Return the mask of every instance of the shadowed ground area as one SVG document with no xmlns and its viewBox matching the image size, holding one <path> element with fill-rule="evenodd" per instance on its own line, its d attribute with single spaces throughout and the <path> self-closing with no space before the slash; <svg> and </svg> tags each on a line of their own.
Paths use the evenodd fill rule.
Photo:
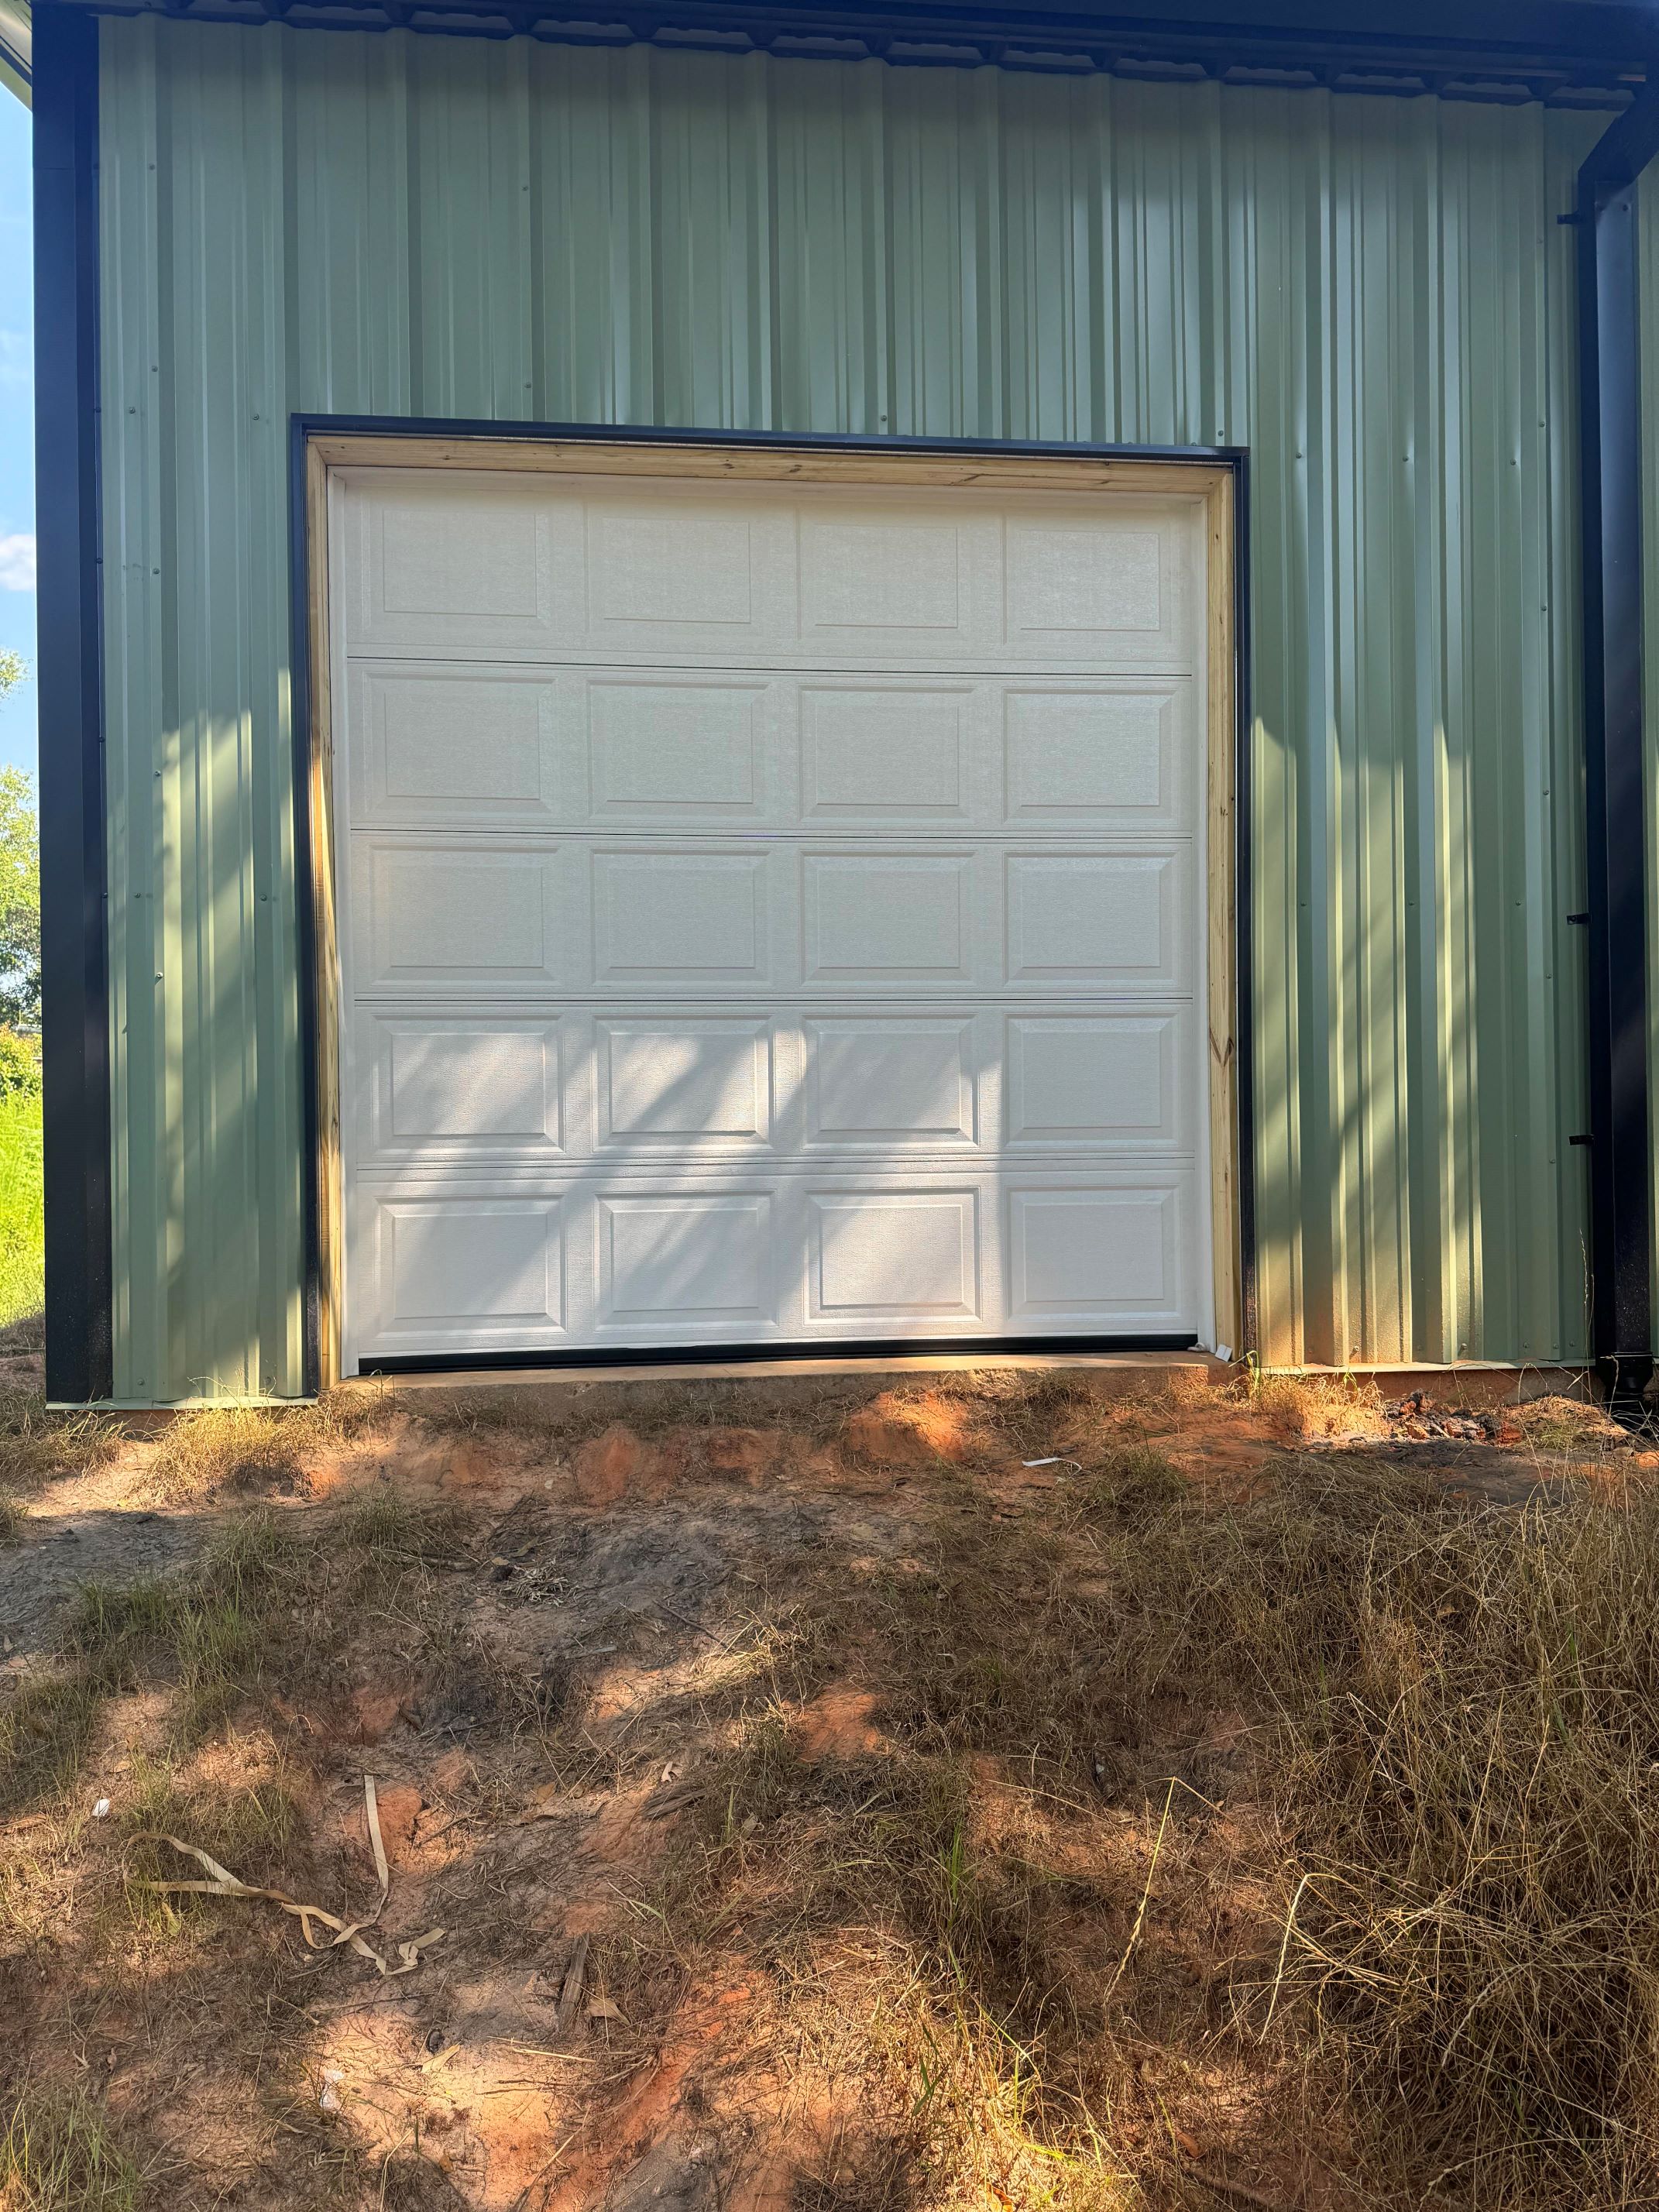
<svg viewBox="0 0 1659 2212">
<path fill-rule="evenodd" d="M 1482 1413 L 1311 1384 L 1111 1399 L 1079 1374 L 986 1370 L 934 1378 L 596 1384 L 512 1395 L 354 1393 L 291 1413 L 198 1413 L 166 1425 L 49 1419 L 23 1390 L 0 1404 L 0 2206 L 469 2207 L 520 2212 L 951 2212 L 957 2208 L 1577 2208 L 1650 2203 L 1659 2191 L 1659 1632 L 1653 1600 L 1659 1455 L 1589 1408 L 1557 1399 Z M 224 1885 L 221 1872 L 362 1926 L 346 1943 Z"/>
</svg>

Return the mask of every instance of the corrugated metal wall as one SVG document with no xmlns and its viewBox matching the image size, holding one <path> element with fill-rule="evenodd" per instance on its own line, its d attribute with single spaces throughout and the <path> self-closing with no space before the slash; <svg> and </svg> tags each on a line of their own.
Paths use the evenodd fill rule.
<svg viewBox="0 0 1659 2212">
<path fill-rule="evenodd" d="M 286 435 L 291 410 L 822 431 L 1245 445 L 1251 457 L 1257 1228 L 1262 1347 L 1271 1359 L 1575 1358 L 1583 1353 L 1584 1285 L 1580 959 L 1562 919 L 1579 897 L 1570 234 L 1555 222 L 1600 118 L 1462 105 L 558 46 L 187 26 L 152 17 L 103 22 L 105 455 L 117 1152 L 117 1391 L 131 1399 L 300 1388 L 300 1129 L 289 726 Z"/>
</svg>

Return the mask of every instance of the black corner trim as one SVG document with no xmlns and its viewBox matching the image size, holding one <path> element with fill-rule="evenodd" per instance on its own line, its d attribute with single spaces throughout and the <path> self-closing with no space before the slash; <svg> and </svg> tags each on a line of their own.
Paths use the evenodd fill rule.
<svg viewBox="0 0 1659 2212">
<path fill-rule="evenodd" d="M 1236 736 L 1234 807 L 1235 931 L 1235 1042 L 1240 1283 L 1239 1294 L 1240 1345 L 1232 1348 L 1237 1356 L 1261 1352 L 1256 1224 L 1253 844 L 1254 802 L 1249 459 L 1243 450 L 1234 455 L 1234 658 Z"/>
<path fill-rule="evenodd" d="M 1640 287 L 1637 233 L 1636 180 L 1659 148 L 1659 88 L 1648 89 L 1608 127 L 1579 171 L 1577 210 L 1587 893 L 1590 1352 L 1615 1407 L 1638 1402 L 1652 1371 L 1653 1194 L 1650 1111 L 1644 738 L 1643 466 L 1640 373 Z"/>
<path fill-rule="evenodd" d="M 290 422 L 289 471 L 290 693 L 292 718 L 293 838 L 295 872 L 302 1149 L 301 1231 L 302 1296 L 301 1386 L 307 1396 L 318 1395 L 321 1376 L 321 1256 L 320 1130 L 318 1049 L 320 1018 L 311 811 L 313 734 L 312 656 L 308 562 L 307 435 L 303 419 L 295 416 Z"/>
<path fill-rule="evenodd" d="M 63 1403 L 96 1401 L 112 1395 L 112 1230 L 110 1071 L 101 657 L 98 332 L 98 19 L 72 6 L 40 6 L 34 10 L 33 63 L 40 762 L 45 1110 L 46 1378 L 48 1398 Z"/>
<path fill-rule="evenodd" d="M 704 429 L 648 426 L 295 414 L 290 422 L 290 615 L 294 671 L 296 897 L 301 921 L 300 1039 L 305 1084 L 305 1362 L 309 1389 L 319 1370 L 320 1257 L 317 1211 L 320 1134 L 317 1086 L 319 1010 L 313 927 L 315 906 L 308 813 L 312 708 L 309 696 L 310 598 L 306 544 L 307 447 L 313 437 L 368 435 L 438 437 L 451 440 L 600 441 L 659 446 L 769 447 L 973 455 L 1173 461 L 1230 468 L 1234 482 L 1236 1067 L 1241 1332 L 1235 1358 L 1258 1348 L 1251 893 L 1252 747 L 1248 449 L 1236 447 L 1195 447 Z M 730 1347 L 490 1355 L 477 1364 L 592 1364 L 609 1356 L 622 1360 L 762 1359 L 781 1356 L 775 1346 Z M 1105 1335 L 1089 1340 L 970 1340 L 961 1347 L 990 1352 L 1000 1348 L 1186 1349 L 1190 1338 L 1122 1339 Z M 447 1363 L 423 1359 L 362 1364 L 363 1373 L 426 1370 Z M 847 1352 L 847 1346 L 803 1346 L 800 1355 Z M 937 1351 L 959 1347 L 933 1340 L 920 1347 Z"/>
</svg>

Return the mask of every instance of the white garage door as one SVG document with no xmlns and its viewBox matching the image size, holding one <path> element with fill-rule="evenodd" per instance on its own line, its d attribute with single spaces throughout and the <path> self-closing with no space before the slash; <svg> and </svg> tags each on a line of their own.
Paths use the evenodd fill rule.
<svg viewBox="0 0 1659 2212">
<path fill-rule="evenodd" d="M 368 469 L 332 480 L 331 551 L 347 1264 L 344 1364 L 605 1347 L 1003 1337 L 1208 1338 L 1210 1315 L 1203 1003 L 1204 550 L 1198 501 L 1085 493 Z"/>
</svg>

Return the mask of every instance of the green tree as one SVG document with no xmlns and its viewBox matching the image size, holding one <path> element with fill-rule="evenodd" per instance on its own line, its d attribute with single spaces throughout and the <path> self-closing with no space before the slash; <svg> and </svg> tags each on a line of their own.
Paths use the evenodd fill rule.
<svg viewBox="0 0 1659 2212">
<path fill-rule="evenodd" d="M 8 765 L 0 769 L 0 1024 L 26 1030 L 37 1030 L 40 1021 L 40 940 L 38 824 L 32 778 L 22 769 Z"/>
<path fill-rule="evenodd" d="M 27 679 L 27 667 L 21 655 L 13 650 L 0 650 L 0 702 Z"/>
</svg>

